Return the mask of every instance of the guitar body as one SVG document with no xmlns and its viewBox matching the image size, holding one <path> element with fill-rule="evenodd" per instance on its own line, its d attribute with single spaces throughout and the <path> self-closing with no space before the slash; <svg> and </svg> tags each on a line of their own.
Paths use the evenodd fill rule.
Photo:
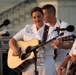
<svg viewBox="0 0 76 75">
<path fill-rule="evenodd" d="M 33 57 L 34 59 L 34 53 L 32 51 L 30 54 L 26 59 L 22 60 L 21 59 L 19 56 L 12 56 L 13 50 L 10 48 L 8 52 L 8 57 L 7 61 L 8 67 L 14 70 L 19 72 L 20 71 L 24 70 L 25 68 L 25 70 L 33 63 L 34 63 Z M 17 43 L 19 47 L 20 49 L 21 47 L 21 54 L 25 53 L 27 48 L 30 46 L 33 47 L 39 44 L 39 41 L 37 39 L 33 39 L 33 40 L 27 42 L 19 41 Z"/>
</svg>

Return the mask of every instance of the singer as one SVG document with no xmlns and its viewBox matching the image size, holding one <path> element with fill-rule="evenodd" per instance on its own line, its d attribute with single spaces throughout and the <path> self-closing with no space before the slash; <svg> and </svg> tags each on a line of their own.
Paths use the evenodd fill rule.
<svg viewBox="0 0 76 75">
<path fill-rule="evenodd" d="M 54 28 L 54 32 L 57 32 L 58 33 L 58 35 L 63 32 L 64 34 L 63 36 L 61 36 L 61 39 L 63 36 L 67 36 L 73 34 L 71 33 L 74 30 L 74 27 L 73 26 L 69 26 L 69 24 L 62 20 L 60 20 L 58 18 L 56 18 L 56 10 L 54 6 L 50 4 L 47 4 L 42 7 L 43 13 L 44 13 L 44 21 L 50 25 L 50 27 Z M 58 47 L 57 46 L 54 47 L 54 53 L 55 53 L 55 57 L 54 58 L 55 60 L 56 71 L 60 64 L 66 56 L 68 52 L 71 50 L 67 48 L 71 47 L 70 43 L 67 45 L 67 42 L 65 41 L 65 42 L 64 41 L 60 41 L 60 40 L 55 40 L 55 44 L 58 44 Z M 71 29 L 72 28 L 72 29 Z M 70 41 L 69 41 L 70 42 Z M 60 46 L 60 47 L 59 47 Z"/>
</svg>

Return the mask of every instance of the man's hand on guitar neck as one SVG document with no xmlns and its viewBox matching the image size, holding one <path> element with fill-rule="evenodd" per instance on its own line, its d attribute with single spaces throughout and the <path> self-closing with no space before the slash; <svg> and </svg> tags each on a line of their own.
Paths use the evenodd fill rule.
<svg viewBox="0 0 76 75">
<path fill-rule="evenodd" d="M 73 45 L 73 41 L 64 41 L 59 39 L 55 39 L 57 40 L 54 40 L 54 47 L 56 48 L 65 49 L 68 50 L 66 49 L 71 49 L 72 45 Z"/>
<path fill-rule="evenodd" d="M 54 48 L 61 48 L 62 43 L 63 42 L 58 39 L 57 39 L 55 40 L 54 41 Z"/>
</svg>

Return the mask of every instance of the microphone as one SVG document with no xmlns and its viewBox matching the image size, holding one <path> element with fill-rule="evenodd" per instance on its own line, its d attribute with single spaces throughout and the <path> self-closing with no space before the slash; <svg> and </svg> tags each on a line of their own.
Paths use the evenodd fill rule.
<svg viewBox="0 0 76 75">
<path fill-rule="evenodd" d="M 75 29 L 73 25 L 69 25 L 69 26 L 66 27 L 68 28 L 60 28 L 62 29 L 58 28 L 53 31 L 61 31 L 59 30 L 63 31 L 66 30 L 70 32 L 73 32 L 74 30 Z"/>
<path fill-rule="evenodd" d="M 10 31 L 8 30 L 3 30 L 1 31 L 0 32 L 0 36 L 9 36 L 10 35 Z"/>
<path fill-rule="evenodd" d="M 8 26 L 6 25 L 10 24 L 10 21 L 7 19 L 2 22 L 4 23 L 0 25 L 0 28 L 4 26 Z"/>
</svg>

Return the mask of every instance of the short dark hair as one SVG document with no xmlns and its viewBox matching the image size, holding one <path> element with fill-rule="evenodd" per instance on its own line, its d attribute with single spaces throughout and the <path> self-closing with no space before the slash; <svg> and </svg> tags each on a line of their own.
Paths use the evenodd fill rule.
<svg viewBox="0 0 76 75">
<path fill-rule="evenodd" d="M 42 8 L 38 7 L 34 7 L 31 12 L 31 17 L 32 15 L 32 13 L 38 11 L 43 15 L 43 13 Z"/>
<path fill-rule="evenodd" d="M 49 11 L 54 13 L 55 15 L 56 13 L 56 9 L 53 5 L 49 4 L 47 4 L 43 6 L 42 9 L 43 10 L 49 10 Z"/>
</svg>

